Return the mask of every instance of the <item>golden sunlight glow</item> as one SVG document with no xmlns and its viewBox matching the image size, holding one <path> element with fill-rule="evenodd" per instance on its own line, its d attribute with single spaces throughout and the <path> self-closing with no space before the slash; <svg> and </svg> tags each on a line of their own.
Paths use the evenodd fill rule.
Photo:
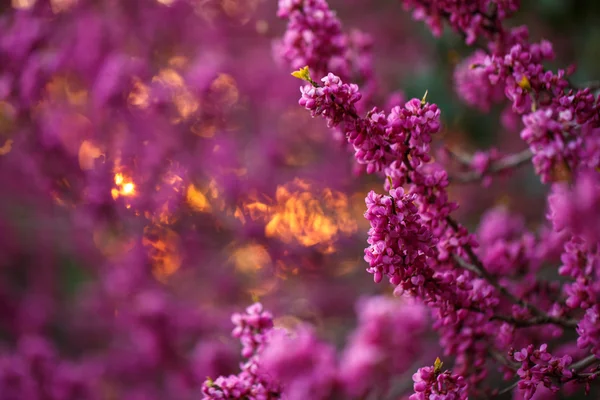
<svg viewBox="0 0 600 400">
<path fill-rule="evenodd" d="M 12 0 L 12 7 L 18 9 L 28 9 L 34 6 L 37 1 L 38 0 Z"/>
<path fill-rule="evenodd" d="M 264 20 L 258 20 L 257 22 L 256 20 L 255 26 L 257 33 L 261 34 L 262 35 L 266 34 L 268 32 L 269 26 L 268 22 Z"/>
<path fill-rule="evenodd" d="M 59 13 L 65 11 L 66 11 L 72 7 L 76 4 L 78 0 L 51 0 L 51 7 L 54 14 Z"/>
<path fill-rule="evenodd" d="M 177 68 L 181 68 L 185 67 L 188 63 L 188 58 L 184 56 L 174 56 L 170 58 L 168 62 L 169 66 Z"/>
<path fill-rule="evenodd" d="M 226 15 L 230 17 L 235 19 L 242 24 L 247 23 L 251 19 L 252 15 L 255 11 L 259 2 L 258 0 L 221 0 L 221 6 Z"/>
<path fill-rule="evenodd" d="M 200 104 L 196 97 L 185 85 L 184 79 L 174 68 L 166 68 L 160 70 L 158 75 L 153 77 L 152 82 L 157 82 L 169 88 L 172 93 L 172 100 L 178 112 L 180 117 L 173 120 L 174 123 L 177 123 L 188 118 L 196 112 L 199 108 Z M 181 56 L 178 60 L 176 56 L 170 59 L 170 64 L 177 65 L 185 61 Z"/>
<path fill-rule="evenodd" d="M 246 291 L 254 298 L 259 298 L 268 294 L 274 291 L 278 286 L 280 282 L 277 277 L 266 277 L 268 278 L 261 279 L 256 282 L 256 284 L 250 286 L 250 288 Z"/>
<path fill-rule="evenodd" d="M 244 214 L 253 220 L 266 220 L 265 233 L 266 237 L 275 237 L 286 243 L 294 242 L 307 247 L 318 245 L 321 252 L 326 253 L 331 253 L 335 251 L 334 244 L 340 234 L 349 235 L 357 230 L 357 224 L 352 215 L 350 202 L 344 194 L 328 188 L 316 190 L 307 182 L 296 178 L 294 181 L 277 188 L 274 202 L 267 200 L 265 202 L 254 199 L 243 206 Z"/>
<path fill-rule="evenodd" d="M 213 138 L 217 130 L 217 123 L 207 118 L 201 118 L 193 124 L 190 130 L 195 134 L 201 137 L 206 138 Z"/>
<path fill-rule="evenodd" d="M 128 103 L 132 105 L 141 109 L 144 109 L 148 107 L 150 103 L 150 91 L 149 87 L 136 78 L 134 78 L 132 91 L 128 94 Z"/>
<path fill-rule="evenodd" d="M 206 197 L 203 193 L 192 184 L 188 186 L 186 193 L 186 199 L 188 204 L 194 211 L 203 212 L 211 212 L 211 206 Z"/>
<path fill-rule="evenodd" d="M 96 247 L 103 255 L 109 258 L 117 258 L 123 255 L 133 248 L 135 244 L 135 239 L 125 237 L 118 229 L 114 228 L 100 226 L 94 229 L 93 234 L 93 240 Z"/>
<path fill-rule="evenodd" d="M 279 186 L 276 192 L 277 209 L 265 229 L 265 234 L 269 237 L 277 237 L 286 242 L 294 240 L 305 246 L 313 246 L 317 244 L 330 244 L 338 232 L 349 234 L 356 230 L 356 223 L 350 216 L 348 200 L 344 194 L 327 189 L 323 190 L 319 199 L 313 195 L 308 184 L 297 179 L 292 183 L 296 185 Z"/>
<path fill-rule="evenodd" d="M 72 76 L 64 75 L 54 75 L 47 83 L 45 87 L 46 101 L 53 102 L 66 102 L 73 106 L 82 106 L 87 103 L 89 95 L 87 87 Z"/>
<path fill-rule="evenodd" d="M 271 264 L 272 260 L 268 252 L 264 246 L 256 243 L 250 243 L 235 249 L 229 259 L 232 263 L 237 271 L 244 273 L 252 273 L 262 269 Z"/>
<path fill-rule="evenodd" d="M 183 119 L 187 119 L 189 117 L 199 109 L 199 103 L 191 92 L 187 90 L 182 90 L 173 96 L 173 101 L 180 115 Z"/>
<path fill-rule="evenodd" d="M 78 157 L 80 168 L 83 170 L 90 170 L 94 168 L 95 160 L 103 155 L 102 151 L 95 145 L 90 141 L 84 140 L 81 145 L 79 149 Z"/>
<path fill-rule="evenodd" d="M 122 191 L 123 195 L 132 195 L 134 192 L 134 188 L 135 190 L 134 184 L 130 182 L 123 184 L 123 186 Z"/>
<path fill-rule="evenodd" d="M 144 227 L 144 235 L 142 239 L 142 244 L 148 249 L 148 253 L 152 263 L 152 272 L 156 279 L 163 282 L 180 268 L 182 261 L 180 241 L 179 235 L 174 231 L 162 225 L 155 224 Z"/>
<path fill-rule="evenodd" d="M 116 187 L 111 190 L 111 194 L 114 200 L 121 196 L 131 196 L 135 195 L 135 185 L 131 179 L 127 177 L 122 173 L 115 173 L 114 180 Z"/>
<path fill-rule="evenodd" d="M 231 75 L 220 73 L 217 77 L 211 84 L 210 88 L 212 93 L 214 97 L 214 101 L 220 105 L 224 107 L 230 107 L 234 105 L 238 102 L 239 98 L 239 91 L 237 87 L 235 79 Z"/>
<path fill-rule="evenodd" d="M 274 327 L 278 328 L 282 328 L 287 330 L 291 332 L 295 331 L 298 326 L 302 324 L 303 321 L 297 317 L 292 315 L 283 315 L 285 316 L 278 317 L 273 320 Z"/>
<path fill-rule="evenodd" d="M 6 155 L 7 154 L 11 151 L 12 147 L 13 141 L 12 139 L 7 139 L 4 144 L 0 147 L 0 156 Z"/>
<path fill-rule="evenodd" d="M 167 68 L 159 70 L 159 74 L 152 79 L 153 82 L 159 82 L 167 86 L 175 88 L 176 87 L 184 87 L 184 81 L 181 75 L 175 70 L 171 68 Z"/>
</svg>

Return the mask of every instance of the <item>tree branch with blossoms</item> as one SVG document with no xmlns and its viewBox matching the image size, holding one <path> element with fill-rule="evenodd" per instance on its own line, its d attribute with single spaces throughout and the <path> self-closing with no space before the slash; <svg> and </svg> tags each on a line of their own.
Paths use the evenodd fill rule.
<svg viewBox="0 0 600 400">
<path fill-rule="evenodd" d="M 487 111 L 492 104 L 508 101 L 508 111 L 522 119 L 521 137 L 528 149 L 501 157 L 496 151 L 476 153 L 474 157 L 455 157 L 472 171 L 451 178 L 443 165 L 433 160 L 431 145 L 441 128 L 441 109 L 426 96 L 411 99 L 388 110 L 372 106 L 375 77 L 369 71 L 367 96 L 352 81 L 353 51 L 341 23 L 324 0 L 280 0 L 278 15 L 288 21 L 288 30 L 275 47 L 275 55 L 295 71 L 291 75 L 306 82 L 298 103 L 348 142 L 357 163 L 368 173 L 381 177 L 386 194 L 367 193 L 365 217 L 370 225 L 364 258 L 376 284 L 388 279 L 396 294 L 430 310 L 443 355 L 453 361 L 452 369 L 444 369 L 440 358 L 413 373 L 410 400 L 492 398 L 514 390 L 528 400 L 542 387 L 555 393 L 572 384 L 588 392 L 600 373 L 600 255 L 600 225 L 589 221 L 600 221 L 600 104 L 590 89 L 573 89 L 568 81 L 568 70 L 548 71 L 542 63 L 555 57 L 549 41 L 530 43 L 527 27 L 506 28 L 505 21 L 519 10 L 519 1 L 489 1 L 403 0 L 402 5 L 430 27 L 435 35 L 440 35 L 445 20 L 470 45 L 479 45 L 475 53 L 456 68 L 457 92 L 467 104 Z M 379 323 L 362 321 L 339 358 L 332 346 L 318 339 L 312 327 L 304 326 L 291 333 L 283 331 L 268 337 L 256 362 L 256 377 L 268 381 L 289 399 L 314 398 L 366 398 L 385 392 L 386 384 L 357 376 L 403 376 L 394 361 L 380 353 L 386 349 L 379 339 L 362 348 L 365 332 L 380 332 L 382 318 Z M 459 207 L 448 195 L 449 184 L 479 181 L 489 185 L 489 175 L 511 171 L 531 161 L 542 183 L 553 185 L 548 199 L 550 230 L 529 231 L 520 217 L 495 209 L 484 215 L 476 232 L 471 232 L 451 215 Z M 549 350 L 549 342 L 577 334 L 577 351 Z M 554 270 L 564 281 L 543 281 L 540 273 L 550 271 L 556 246 L 560 247 L 560 266 Z M 372 300 L 371 316 L 385 309 L 386 319 L 395 315 L 390 302 Z M 506 384 L 503 389 L 489 385 L 489 376 L 500 371 Z M 213 391 L 205 398 L 225 398 Z M 373 71 L 366 61 L 361 70 Z M 388 343 L 390 355 L 398 348 Z"/>
<path fill-rule="evenodd" d="M 576 278 L 575 283 L 565 285 L 552 304 L 541 305 L 542 290 L 526 292 L 520 275 L 503 276 L 497 266 L 488 266 L 481 256 L 482 244 L 450 215 L 459 205 L 448 200 L 447 187 L 452 182 L 443 166 L 432 162 L 430 143 L 441 127 L 439 107 L 425 99 L 413 99 L 387 113 L 376 107 L 361 116 L 364 106 L 356 106 L 362 97 L 357 85 L 350 83 L 335 70 L 324 71 L 319 65 L 346 52 L 339 48 L 332 52 L 325 44 L 333 38 L 319 24 L 336 26 L 335 38 L 341 34 L 341 24 L 323 0 L 292 0 L 279 2 L 279 15 L 289 20 L 288 28 L 297 38 L 304 32 L 319 33 L 310 40 L 284 41 L 282 54 L 292 67 L 302 67 L 292 75 L 310 83 L 301 88 L 300 104 L 314 116 L 324 118 L 328 126 L 341 132 L 352 147 L 356 161 L 366 167 L 366 173 L 384 175 L 385 196 L 369 192 L 365 216 L 371 225 L 365 258 L 376 283 L 387 277 L 397 293 L 415 297 L 433 309 L 442 346 L 447 354 L 456 357 L 455 370 L 465 383 L 442 384 L 459 393 L 469 393 L 478 396 L 494 392 L 482 386 L 489 371 L 485 364 L 489 353 L 480 349 L 487 346 L 523 364 L 517 373 L 525 398 L 531 398 L 540 383 L 556 392 L 560 383 L 573 380 L 571 357 L 556 358 L 546 353 L 547 345 L 515 353 L 508 347 L 519 329 L 550 324 L 559 329 L 578 330 L 582 349 L 597 342 L 596 330 L 588 328 L 589 322 L 597 320 L 598 287 L 591 281 L 600 274 L 594 261 L 588 260 L 578 267 L 568 265 L 570 245 L 566 245 L 560 274 Z M 454 180 L 466 182 L 478 180 L 489 174 L 513 170 L 531 160 L 543 184 L 564 180 L 565 170 L 570 182 L 600 167 L 598 100 L 589 89 L 571 89 L 565 69 L 555 73 L 545 69 L 542 63 L 555 57 L 550 42 L 529 43 L 527 27 L 505 28 L 504 21 L 519 9 L 518 1 L 459 2 L 406 0 L 402 2 L 405 8 L 412 9 L 414 18 L 425 21 L 437 36 L 444 20 L 471 45 L 482 39 L 484 44 L 461 74 L 462 80 L 471 79 L 475 84 L 458 90 L 467 104 L 488 108 L 490 103 L 480 104 L 478 99 L 501 103 L 505 94 L 510 103 L 510 112 L 522 117 L 524 127 L 520 135 L 529 148 L 520 153 L 503 157 L 480 155 L 462 162 L 475 170 Z M 424 370 L 415 383 L 416 398 L 423 397 L 434 384 L 432 378 L 442 378 L 433 370 Z M 532 269 L 524 272 L 532 284 L 544 257 L 530 253 L 523 262 Z M 582 252 L 595 260 L 598 236 L 596 230 L 579 246 Z M 527 255 L 526 243 L 537 240 L 526 232 L 507 244 Z M 577 216 L 573 215 L 563 227 L 578 236 Z M 319 54 L 319 64 L 310 64 L 307 49 L 313 54 Z M 571 209 L 557 193 L 557 208 Z M 314 69 L 323 78 L 315 81 L 310 73 Z M 542 380 L 531 380 L 531 370 Z M 570 189 L 557 186 L 566 196 Z M 499 332 L 506 333 L 500 340 L 495 336 Z M 588 209 L 597 203 L 586 201 Z M 510 262 L 501 268 L 511 270 Z M 542 238 L 535 246 L 543 246 Z M 593 373 L 585 379 L 596 378 Z"/>
</svg>

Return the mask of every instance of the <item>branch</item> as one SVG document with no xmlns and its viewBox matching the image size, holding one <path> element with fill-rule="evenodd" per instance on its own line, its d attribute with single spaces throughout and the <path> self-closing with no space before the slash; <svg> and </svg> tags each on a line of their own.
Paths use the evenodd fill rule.
<svg viewBox="0 0 600 400">
<path fill-rule="evenodd" d="M 498 320 L 510 323 L 516 327 L 527 327 L 539 325 L 554 324 L 560 325 L 565 327 L 574 328 L 577 326 L 578 322 L 577 320 L 566 318 L 555 317 L 547 315 L 542 315 L 530 318 L 525 320 L 517 319 L 511 316 L 495 315 L 491 317 L 491 320 Z"/>
<path fill-rule="evenodd" d="M 495 360 L 511 370 L 516 371 L 521 367 L 521 364 L 510 360 L 505 357 L 497 351 L 495 350 L 490 350 L 489 353 Z"/>
<path fill-rule="evenodd" d="M 533 155 L 529 149 L 527 149 L 518 153 L 512 154 L 492 163 L 488 169 L 483 174 L 477 171 L 472 170 L 449 178 L 451 182 L 464 183 L 468 183 L 478 181 L 482 179 L 487 175 L 501 173 L 521 166 L 527 163 L 532 159 Z M 449 150 L 449 153 L 462 164 L 471 167 L 472 157 L 466 156 Z"/>
<path fill-rule="evenodd" d="M 595 355 L 591 355 L 577 362 L 570 365 L 568 369 L 578 372 L 582 371 L 591 366 L 595 363 L 600 361 Z M 499 391 L 498 395 L 504 394 L 512 390 L 517 387 L 520 380 L 516 381 L 509 386 Z M 578 377 L 582 378 L 588 377 L 587 374 L 577 374 L 572 378 L 563 383 L 577 379 Z M 590 374 L 589 376 L 594 376 L 594 374 Z"/>
<path fill-rule="evenodd" d="M 594 355 L 591 355 L 575 363 L 571 364 L 570 369 L 573 369 L 578 372 L 582 371 L 591 366 L 595 363 L 600 361 L 600 359 Z"/>
<path fill-rule="evenodd" d="M 498 395 L 501 395 L 506 393 L 512 390 L 518 386 L 519 380 L 518 380 L 509 386 L 503 389 L 498 392 Z"/>
<path fill-rule="evenodd" d="M 577 326 L 577 322 L 573 320 L 567 320 L 563 318 L 551 316 L 546 313 L 535 306 L 514 295 L 499 283 L 496 278 L 487 271 L 479 258 L 475 253 L 470 245 L 465 245 L 463 248 L 469 257 L 470 263 L 454 253 L 453 257 L 461 267 L 473 272 L 487 281 L 505 297 L 514 303 L 519 305 L 524 308 L 528 309 L 531 313 L 541 321 L 546 321 L 550 323 L 562 326 L 566 328 L 573 328 Z M 445 218 L 455 232 L 459 230 L 459 224 L 449 216 Z"/>
<path fill-rule="evenodd" d="M 591 92 L 594 92 L 600 90 L 600 81 L 591 81 L 585 82 L 581 84 L 575 84 L 570 81 L 572 80 L 567 79 L 567 80 L 572 88 L 580 90 L 588 88 Z"/>
</svg>

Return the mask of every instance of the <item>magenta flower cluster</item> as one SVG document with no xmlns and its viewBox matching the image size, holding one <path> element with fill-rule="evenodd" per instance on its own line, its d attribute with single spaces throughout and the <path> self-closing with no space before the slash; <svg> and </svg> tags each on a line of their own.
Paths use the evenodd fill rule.
<svg viewBox="0 0 600 400">
<path fill-rule="evenodd" d="M 559 358 L 551 355 L 547 350 L 547 345 L 543 344 L 537 349 L 532 345 L 519 351 L 514 351 L 513 357 L 515 361 L 520 362 L 521 366 L 517 372 L 520 378 L 519 387 L 524 393 L 524 398 L 531 398 L 535 392 L 538 385 L 542 384 L 553 392 L 557 392 L 560 388 L 559 383 L 566 381 L 572 378 L 574 374 L 568 367 L 572 362 L 572 358 L 568 355 Z"/>
<path fill-rule="evenodd" d="M 203 384 L 202 391 L 204 399 L 239 399 L 243 398 L 255 400 L 267 400 L 280 398 L 280 390 L 272 379 L 265 379 L 259 375 L 258 371 L 262 354 L 265 346 L 268 341 L 268 335 L 272 333 L 273 323 L 272 315 L 263 309 L 261 303 L 256 303 L 246 309 L 246 314 L 234 313 L 231 319 L 235 326 L 231 336 L 239 339 L 242 344 L 242 356 L 247 360 L 240 365 L 240 373 L 236 375 L 220 376 L 214 380 L 210 379 Z"/>
<path fill-rule="evenodd" d="M 524 11 L 519 0 L 406 0 L 377 3 L 353 0 L 339 13 L 325 0 L 279 0 L 277 4 L 256 0 L 10 0 L 0 8 L 0 400 L 149 400 L 230 399 L 257 400 L 400 399 L 407 400 L 538 399 L 600 394 L 600 92 L 596 83 L 578 84 L 574 66 L 551 69 L 565 52 L 559 39 L 540 37 L 538 23 L 517 27 L 512 17 Z M 453 70 L 434 73 L 465 104 L 449 106 L 434 87 L 406 97 L 396 87 L 407 71 L 429 73 L 430 54 L 408 19 L 421 21 L 439 38 L 447 26 L 462 42 L 446 55 Z M 467 107 L 479 118 L 500 120 L 480 127 L 496 140 L 486 149 L 473 149 L 461 121 Z M 346 20 L 370 32 L 345 29 Z M 338 151 L 328 133 L 351 152 Z M 254 304 L 233 316 L 251 297 Z"/>
<path fill-rule="evenodd" d="M 402 1 L 417 20 L 424 20 L 438 36 L 445 21 L 464 38 L 467 45 L 479 44 L 481 49 L 458 65 L 454 77 L 459 96 L 469 105 L 488 112 L 493 105 L 508 100 L 504 121 L 511 115 L 522 118 L 521 137 L 529 149 L 517 154 L 503 155 L 496 149 L 476 153 L 472 158 L 456 157 L 470 172 L 451 179 L 443 163 L 434 161 L 431 145 L 434 134 L 440 131 L 440 110 L 425 97 L 392 108 L 389 114 L 376 107 L 365 113 L 355 105 L 361 98 L 358 86 L 330 72 L 320 81 L 314 81 L 308 71 L 320 72 L 318 66 L 307 61 L 303 74 L 293 74 L 309 82 L 302 88 L 299 104 L 344 134 L 353 148 L 356 162 L 366 165 L 366 172 L 382 174 L 388 195 L 367 194 L 365 219 L 371 224 L 365 258 L 376 283 L 387 277 L 397 294 L 414 296 L 434 310 L 435 323 L 445 354 L 457 357 L 454 372 L 441 373 L 435 366 L 421 369 L 415 376 L 415 393 L 411 398 L 466 398 L 468 391 L 476 396 L 494 392 L 484 384 L 490 370 L 489 359 L 496 361 L 507 379 L 517 375 L 520 395 L 529 400 L 541 383 L 555 393 L 563 382 L 587 384 L 596 377 L 597 362 L 598 281 L 600 270 L 597 255 L 599 239 L 597 228 L 599 139 L 598 98 L 589 88 L 574 88 L 568 79 L 573 70 L 547 71 L 543 63 L 556 58 L 551 42 L 530 43 L 527 27 L 506 28 L 504 21 L 519 9 L 519 2 Z M 547 228 L 531 233 L 520 218 L 500 209 L 486 215 L 476 235 L 468 232 L 451 214 L 459 207 L 448 195 L 449 182 L 483 181 L 489 187 L 492 174 L 510 172 L 530 160 L 543 183 L 553 183 L 548 219 L 554 230 Z M 575 362 L 572 356 L 551 357 L 545 344 L 536 351 L 533 343 L 561 337 L 566 331 L 577 332 L 579 348 L 592 355 Z M 562 263 L 555 273 L 568 278 L 567 282 L 541 280 L 538 273 L 549 263 Z M 510 349 L 523 343 L 528 347 L 517 353 Z M 532 327 L 541 327 L 534 335 Z M 513 361 L 523 363 L 518 369 Z"/>
<path fill-rule="evenodd" d="M 374 388 L 385 390 L 389 387 L 394 376 L 406 372 L 411 366 L 410 358 L 418 355 L 419 349 L 414 342 L 425 330 L 427 320 L 423 306 L 409 302 L 400 302 L 392 298 L 374 296 L 362 299 L 357 303 L 358 327 L 349 337 L 345 347 L 338 356 L 335 347 L 330 343 L 319 339 L 313 325 L 302 324 L 293 329 L 273 328 L 273 321 L 270 313 L 263 311 L 260 302 L 248 307 L 245 314 L 234 314 L 232 320 L 236 326 L 231 335 L 240 339 L 243 346 L 242 353 L 247 360 L 241 364 L 239 374 L 209 379 L 203 384 L 204 399 L 236 399 L 241 398 L 261 400 L 280 398 L 299 400 L 308 398 L 325 400 L 339 396 L 361 397 Z"/>
<path fill-rule="evenodd" d="M 442 372 L 435 366 L 421 368 L 413 375 L 414 387 L 415 393 L 409 397 L 409 400 L 425 400 L 429 399 L 442 400 L 465 400 L 468 398 L 467 393 L 467 386 L 463 377 L 447 371 Z"/>
<path fill-rule="evenodd" d="M 364 118 L 357 115 L 356 103 L 362 98 L 357 85 L 343 83 L 339 77 L 330 73 L 322 79 L 322 86 L 315 83 L 302 87 L 299 104 L 310 111 L 312 116 L 321 116 L 325 118 L 329 127 L 337 127 L 342 124 L 341 129 L 354 150 L 356 161 L 360 164 L 364 164 L 368 173 L 383 172 L 391 176 L 399 167 L 386 168 L 396 160 L 404 164 L 404 168 L 413 169 L 430 160 L 429 145 L 432 139 L 431 135 L 439 131 L 440 127 L 439 117 L 440 112 L 436 105 L 413 98 L 402 107 L 396 105 L 388 114 L 376 108 L 371 109 Z"/>
<path fill-rule="evenodd" d="M 396 286 L 401 285 L 403 289 L 416 291 L 431 277 L 432 273 L 427 263 L 427 258 L 433 256 L 435 243 L 433 235 L 421 221 L 417 208 L 414 203 L 416 196 L 405 194 L 402 188 L 390 190 L 390 196 L 382 196 L 373 192 L 369 193 L 366 200 L 367 206 L 365 217 L 371 224 L 368 241 L 370 245 L 365 251 L 365 260 L 369 265 L 368 271 L 374 275 L 375 284 L 381 282 L 383 276 L 389 277 L 390 283 Z"/>
</svg>

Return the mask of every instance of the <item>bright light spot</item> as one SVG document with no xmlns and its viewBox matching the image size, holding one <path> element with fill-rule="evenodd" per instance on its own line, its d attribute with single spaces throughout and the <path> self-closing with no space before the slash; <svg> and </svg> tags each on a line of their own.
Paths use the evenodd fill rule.
<svg viewBox="0 0 600 400">
<path fill-rule="evenodd" d="M 148 254 L 153 266 L 153 274 L 158 281 L 165 282 L 167 278 L 176 272 L 180 268 L 182 261 L 179 235 L 174 231 L 161 225 L 149 225 L 144 228 L 144 236 L 141 243 L 148 249 Z"/>
<path fill-rule="evenodd" d="M 182 77 L 178 72 L 171 68 L 159 70 L 159 74 L 152 79 L 153 82 L 158 82 L 170 87 L 183 87 L 184 81 Z"/>
<path fill-rule="evenodd" d="M 225 107 L 230 107 L 234 105 L 238 102 L 239 98 L 239 91 L 237 87 L 235 79 L 230 75 L 222 73 L 211 83 L 210 88 L 215 102 Z"/>
<path fill-rule="evenodd" d="M 116 173 L 114 177 L 114 182 L 117 187 L 112 189 L 111 192 L 112 197 L 116 200 L 119 196 L 131 196 L 135 195 L 135 185 L 132 180 L 121 173 Z"/>
<path fill-rule="evenodd" d="M 4 144 L 0 148 L 0 156 L 6 155 L 7 154 L 11 151 L 12 147 L 13 141 L 12 139 L 7 139 Z"/>
<path fill-rule="evenodd" d="M 191 130 L 194 134 L 204 138 L 213 138 L 217 130 L 217 126 L 216 123 L 211 121 L 203 118 L 198 121 L 192 125 Z"/>
<path fill-rule="evenodd" d="M 95 145 L 90 141 L 84 140 L 81 145 L 79 149 L 78 157 L 80 168 L 83 170 L 90 170 L 94 168 L 95 160 L 103 155 L 102 151 Z"/>
<path fill-rule="evenodd" d="M 169 65 L 176 68 L 182 68 L 187 65 L 188 61 L 187 57 L 183 56 L 175 56 L 171 58 L 170 58 L 168 62 Z M 173 1 L 175 0 L 170 0 Z"/>
<path fill-rule="evenodd" d="M 176 123 L 188 118 L 198 110 L 200 106 L 200 104 L 196 97 L 185 85 L 183 77 L 173 68 L 167 68 L 160 70 L 159 74 L 153 77 L 152 81 L 162 84 L 170 90 L 172 94 L 172 100 L 179 114 L 180 118 L 176 118 L 172 121 Z M 185 60 L 182 58 L 181 60 L 171 59 L 174 65 L 181 63 Z"/>
<path fill-rule="evenodd" d="M 255 221 L 265 220 L 265 236 L 270 237 L 275 237 L 286 243 L 296 242 L 305 247 L 317 246 L 322 253 L 329 254 L 336 251 L 334 244 L 340 234 L 349 235 L 357 230 L 357 223 L 351 212 L 351 206 L 347 197 L 343 193 L 327 188 L 315 191 L 309 183 L 298 179 L 277 188 L 275 201 L 265 200 L 256 200 L 246 203 L 243 207 L 244 214 Z"/>
<path fill-rule="evenodd" d="M 182 90 L 181 92 L 177 94 L 173 97 L 173 101 L 180 115 L 184 119 L 186 119 L 199 109 L 199 104 L 194 95 L 190 92 L 186 90 Z"/>
<path fill-rule="evenodd" d="M 205 195 L 192 184 L 187 188 L 186 199 L 189 206 L 194 210 L 200 212 L 211 212 L 211 206 L 207 199 Z"/>
<path fill-rule="evenodd" d="M 124 183 L 122 190 L 122 194 L 126 196 L 128 195 L 132 195 L 134 192 L 135 187 L 133 183 L 126 183 L 125 185 Z"/>
<path fill-rule="evenodd" d="M 267 33 L 269 26 L 268 22 L 264 20 L 257 20 L 256 23 L 255 28 L 256 26 L 256 30 L 259 34 L 263 34 L 263 35 Z"/>
<path fill-rule="evenodd" d="M 268 252 L 264 246 L 255 243 L 252 243 L 236 248 L 233 252 L 229 260 L 239 272 L 246 273 L 252 273 L 262 269 L 271 264 L 272 260 Z"/>
<path fill-rule="evenodd" d="M 83 83 L 77 81 L 73 76 L 65 75 L 53 75 L 45 86 L 46 100 L 50 102 L 66 102 L 74 106 L 81 106 L 86 104 L 88 100 L 88 91 L 86 87 Z"/>
<path fill-rule="evenodd" d="M 221 6 L 223 10 L 228 16 L 237 20 L 243 24 L 247 23 L 251 18 L 256 9 L 258 4 L 258 0 L 221 0 Z"/>
<path fill-rule="evenodd" d="M 312 193 L 308 184 L 299 180 L 295 180 L 292 185 L 281 186 L 276 190 L 277 210 L 265 228 L 265 234 L 269 237 L 277 237 L 286 242 L 294 240 L 307 247 L 319 244 L 323 244 L 328 253 L 333 251 L 330 247 L 332 241 L 339 231 L 346 233 L 350 233 L 356 230 L 356 222 L 350 217 L 347 198 L 344 194 L 327 189 L 322 191 L 320 198 Z"/>
<path fill-rule="evenodd" d="M 59 13 L 67 10 L 76 4 L 78 0 L 51 0 L 51 7 L 54 14 Z"/>
<path fill-rule="evenodd" d="M 28 9 L 33 7 L 37 1 L 38 0 L 12 0 L 12 7 L 18 9 Z"/>
<path fill-rule="evenodd" d="M 150 102 L 150 91 L 149 87 L 136 78 L 134 78 L 133 87 L 131 91 L 128 96 L 128 101 L 131 105 L 139 108 L 144 109 L 148 107 Z"/>
</svg>

